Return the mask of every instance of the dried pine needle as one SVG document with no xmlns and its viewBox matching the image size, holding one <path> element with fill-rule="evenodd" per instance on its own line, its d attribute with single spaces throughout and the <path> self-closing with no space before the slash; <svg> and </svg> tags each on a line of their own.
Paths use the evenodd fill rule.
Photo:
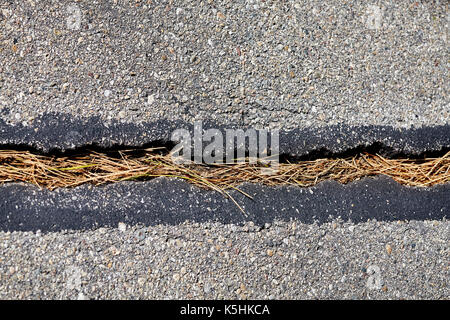
<svg viewBox="0 0 450 320">
<path fill-rule="evenodd" d="M 200 187 L 218 191 L 227 196 L 226 189 L 234 189 L 242 182 L 259 183 L 272 186 L 279 185 L 295 185 L 306 187 L 314 185 L 322 181 L 332 179 L 343 183 L 347 183 L 363 177 L 383 174 L 402 184 L 419 187 L 427 187 L 450 182 L 450 152 L 439 158 L 415 159 L 386 159 L 379 155 L 364 154 L 344 159 L 322 159 L 279 164 L 276 171 L 271 174 L 266 174 L 267 165 L 245 163 L 204 165 L 198 164 L 178 164 L 172 160 L 170 154 L 164 155 L 155 153 L 155 149 L 146 149 L 140 157 L 131 155 L 129 150 L 120 152 L 117 158 L 104 153 L 92 152 L 86 155 L 69 157 L 54 157 L 39 155 L 26 151 L 0 150 L 0 182 L 26 182 L 50 189 L 62 187 L 72 187 L 87 183 L 98 185 L 127 180 L 146 179 L 158 177 L 175 177 L 183 179 Z"/>
</svg>

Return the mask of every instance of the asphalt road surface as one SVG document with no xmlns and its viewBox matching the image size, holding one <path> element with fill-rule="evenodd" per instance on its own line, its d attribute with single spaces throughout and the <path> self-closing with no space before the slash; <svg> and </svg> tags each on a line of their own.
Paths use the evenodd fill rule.
<svg viewBox="0 0 450 320">
<path fill-rule="evenodd" d="M 235 128 L 280 129 L 280 153 L 298 156 L 317 151 L 344 152 L 358 147 L 378 145 L 385 150 L 412 154 L 450 149 L 450 115 L 448 71 L 448 2 L 380 1 L 248 1 L 0 1 L 0 145 L 10 148 L 28 148 L 36 151 L 63 150 L 87 147 L 140 146 L 152 143 L 167 143 L 174 128 L 192 128 L 194 120 L 202 120 L 208 128 Z M 78 299 L 115 298 L 188 298 L 287 299 L 313 298 L 378 299 L 449 299 L 449 227 L 450 197 L 449 184 L 426 189 L 401 186 L 391 180 L 379 176 L 344 186 L 329 181 L 312 188 L 269 188 L 256 185 L 245 185 L 258 201 L 242 200 L 250 216 L 244 217 L 231 202 L 212 192 L 206 192 L 173 179 L 115 184 L 103 187 L 81 186 L 74 189 L 49 191 L 21 183 L 0 185 L 0 298 Z"/>
</svg>

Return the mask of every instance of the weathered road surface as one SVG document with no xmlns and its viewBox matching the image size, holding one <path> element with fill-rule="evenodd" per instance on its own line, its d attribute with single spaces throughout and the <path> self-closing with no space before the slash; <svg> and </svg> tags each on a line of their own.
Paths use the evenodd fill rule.
<svg viewBox="0 0 450 320">
<path fill-rule="evenodd" d="M 175 128 L 190 128 L 195 120 L 204 120 L 205 127 L 281 129 L 280 152 L 293 155 L 303 155 L 323 148 L 334 153 L 378 143 L 390 150 L 413 154 L 450 148 L 450 117 L 448 71 L 448 2 L 380 1 L 373 5 L 363 1 L 254 1 L 26 1 L 0 1 L 0 143 L 4 147 L 28 147 L 43 151 L 69 149 L 93 144 L 104 147 L 123 145 L 138 146 L 157 141 L 166 142 Z M 125 183 L 100 188 L 84 186 L 71 190 L 44 191 L 29 185 L 7 184 L 0 186 L 0 298 L 136 298 L 199 298 L 449 298 L 449 230 L 450 194 L 448 185 L 424 189 L 402 187 L 386 178 L 367 179 L 345 187 L 329 182 L 310 189 L 274 189 L 246 185 L 259 201 L 242 200 L 250 216 L 246 220 L 230 201 L 173 180 Z M 126 228 L 117 229 L 119 221 L 132 225 Z"/>
<path fill-rule="evenodd" d="M 187 223 L 175 226 L 161 225 L 153 227 L 101 228 L 91 231 L 82 231 L 39 233 L 26 232 L 0 233 L 1 275 L 0 298 L 66 299 L 89 298 L 167 298 L 292 299 L 335 298 L 356 299 L 448 299 L 448 245 L 449 223 L 441 221 L 379 222 L 374 221 L 356 224 L 338 221 L 319 225 L 284 222 L 268 224 L 262 229 L 250 224 L 239 226 L 216 223 Z"/>
</svg>

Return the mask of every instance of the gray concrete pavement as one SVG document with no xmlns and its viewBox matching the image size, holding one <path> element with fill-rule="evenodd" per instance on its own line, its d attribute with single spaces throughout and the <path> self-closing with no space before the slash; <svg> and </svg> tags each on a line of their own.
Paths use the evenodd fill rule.
<svg viewBox="0 0 450 320">
<path fill-rule="evenodd" d="M 399 127 L 444 125 L 450 123 L 448 72 L 448 5 L 445 1 L 377 1 L 372 4 L 365 1 L 256 1 L 37 1 L 2 1 L 0 19 L 0 106 L 2 118 L 12 123 L 32 124 L 32 119 L 49 112 L 63 113 L 76 117 L 100 116 L 106 124 L 114 119 L 130 123 L 149 122 L 159 119 L 181 120 L 208 119 L 218 123 L 238 123 L 248 126 L 290 129 L 335 125 L 384 125 Z"/>
<path fill-rule="evenodd" d="M 240 226 L 215 223 L 187 223 L 176 226 L 163 225 L 148 227 L 119 225 L 117 229 L 101 228 L 94 231 L 46 233 L 16 232 L 10 233 L 0 232 L 0 298 L 65 299 L 120 299 L 139 298 L 162 299 L 384 299 L 449 299 L 449 221 L 371 222 L 357 224 L 345 223 L 339 220 L 321 225 L 307 225 L 296 222 L 275 222 L 260 229 L 250 223 Z"/>
<path fill-rule="evenodd" d="M 287 133 L 282 140 L 286 153 L 301 154 L 324 147 L 335 152 L 376 142 L 413 153 L 450 147 L 450 114 L 448 72 L 448 3 L 444 1 L 316 1 L 312 0 L 290 1 L 193 1 L 74 1 L 0 0 L 0 145 L 31 146 L 44 150 L 73 148 L 95 143 L 105 146 L 125 144 L 138 145 L 167 138 L 174 126 L 204 119 L 215 125 L 281 129 Z M 247 223 L 241 226 L 208 222 L 167 225 L 103 227 L 91 230 L 43 232 L 0 232 L 0 298 L 234 298 L 287 299 L 312 298 L 449 299 L 449 223 L 445 220 L 450 200 L 445 198 L 430 207 L 431 221 L 414 221 L 415 208 L 405 204 L 408 221 L 328 222 L 309 224 L 300 221 L 268 222 L 264 228 Z M 12 196 L 0 191 L 0 212 L 2 221 L 29 213 L 29 218 L 45 216 L 46 211 L 71 210 L 74 219 L 93 212 L 73 209 L 85 206 L 106 212 L 95 198 L 76 198 L 62 190 L 63 196 L 38 205 L 19 193 Z M 387 214 L 393 216 L 409 198 L 398 189 L 388 195 L 399 204 Z M 134 189 L 132 184 L 113 196 L 125 199 Z M 371 209 L 375 217 L 382 215 L 375 203 Z M 56 219 L 49 215 L 48 226 L 53 227 Z M 124 202 L 117 212 L 125 212 L 128 204 Z M 28 193 L 40 194 L 36 188 L 30 187 Z M 328 208 L 318 213 L 328 218 Z M 289 201 L 279 203 L 280 207 L 293 203 Z"/>
</svg>

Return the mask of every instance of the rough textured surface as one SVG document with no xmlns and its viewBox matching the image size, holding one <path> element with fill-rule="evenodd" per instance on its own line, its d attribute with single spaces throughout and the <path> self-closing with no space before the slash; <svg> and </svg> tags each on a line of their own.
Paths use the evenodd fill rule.
<svg viewBox="0 0 450 320">
<path fill-rule="evenodd" d="M 165 145 L 170 149 L 171 133 L 176 129 L 183 128 L 189 130 L 193 138 L 193 124 L 180 121 L 160 120 L 156 122 L 136 124 L 120 123 L 115 121 L 107 126 L 99 117 L 92 117 L 88 119 L 75 118 L 58 114 L 47 114 L 34 120 L 31 127 L 20 124 L 13 126 L 0 119 L 0 144 L 15 147 L 27 147 L 43 152 L 68 150 L 80 147 L 94 147 L 106 148 L 130 146 L 137 147 L 144 146 L 149 144 L 158 146 Z M 409 155 L 432 151 L 446 150 L 450 148 L 450 125 L 404 129 L 387 126 L 355 126 L 338 125 L 319 128 L 299 128 L 287 131 L 279 130 L 279 153 L 284 155 L 301 156 L 310 154 L 315 151 L 337 153 L 341 153 L 353 149 L 377 146 L 382 148 L 371 152 L 403 153 Z M 206 120 L 202 125 L 202 129 L 215 128 L 220 130 L 225 138 L 227 129 L 246 128 L 238 125 L 225 126 Z M 270 149 L 270 135 L 267 143 Z"/>
<path fill-rule="evenodd" d="M 444 1 L 377 1 L 375 5 L 362 0 L 338 1 L 303 0 L 179 1 L 87 1 L 0 1 L 0 145 L 33 147 L 43 151 L 73 148 L 91 144 L 103 146 L 138 145 L 167 139 L 173 129 L 192 125 L 193 120 L 205 120 L 213 127 L 281 128 L 280 152 L 299 156 L 323 148 L 335 152 L 378 143 L 399 152 L 416 153 L 450 147 L 450 118 L 448 72 L 448 4 Z M 423 190 L 402 187 L 380 177 L 344 187 L 331 182 L 304 191 L 243 186 L 259 198 L 256 203 L 232 193 L 250 212 L 249 222 L 239 225 L 244 219 L 233 203 L 214 193 L 201 192 L 179 182 L 130 183 L 98 188 L 88 187 L 52 192 L 15 184 L 0 186 L 1 230 L 45 230 L 53 232 L 0 232 L 0 298 L 398 298 L 449 299 L 449 223 L 444 220 L 449 211 L 449 185 Z M 153 186 L 159 194 L 148 192 L 142 186 Z M 94 230 L 60 231 L 65 228 Z M 401 222 L 396 220 L 433 220 Z"/>
<path fill-rule="evenodd" d="M 386 125 L 396 127 L 448 124 L 450 117 L 448 99 L 448 14 L 446 1 L 411 2 L 407 1 L 377 1 L 376 5 L 355 0 L 344 3 L 340 1 L 188 1 L 29 1 L 2 1 L 0 15 L 0 106 L 3 118 L 13 123 L 30 123 L 33 118 L 49 112 L 88 116 L 98 115 L 107 123 L 115 119 L 128 123 L 149 122 L 159 119 L 178 119 L 190 122 L 194 119 L 208 119 L 218 123 L 243 124 L 247 126 L 292 129 L 342 124 L 353 125 Z"/>
<path fill-rule="evenodd" d="M 250 223 L 243 226 L 215 223 L 187 223 L 176 226 L 131 227 L 121 224 L 116 228 L 101 228 L 94 231 L 48 233 L 16 232 L 10 233 L 0 232 L 0 298 L 80 299 L 111 298 L 129 298 L 192 299 L 196 298 L 263 299 L 334 299 L 338 298 L 349 299 L 449 299 L 449 221 L 371 222 L 354 224 L 337 221 L 320 225 L 307 225 L 292 221 L 268 224 L 262 229 L 257 229 Z"/>
<path fill-rule="evenodd" d="M 324 222 L 341 217 L 344 221 L 363 222 L 372 219 L 391 221 L 415 219 L 419 220 L 440 219 L 448 217 L 450 210 L 450 184 L 435 186 L 431 188 L 418 188 L 402 186 L 389 178 L 380 176 L 375 178 L 368 178 L 345 185 L 332 181 L 326 181 L 310 188 L 291 187 L 268 187 L 250 184 L 242 184 L 239 188 L 253 198 L 253 200 L 234 190 L 229 192 L 246 213 L 247 218 L 231 200 L 215 191 L 206 191 L 180 180 L 161 178 L 146 182 L 122 182 L 99 187 L 85 185 L 71 189 L 41 190 L 31 185 L 7 184 L 0 187 L 0 230 L 11 231 L 15 230 L 28 231 L 57 231 L 63 229 L 90 229 L 102 226 L 116 226 L 119 221 L 132 225 L 140 223 L 145 225 L 166 224 L 178 224 L 188 220 L 199 222 L 218 221 L 225 223 L 241 223 L 249 220 L 260 226 L 275 220 L 288 220 L 293 218 L 305 223 Z"/>
</svg>

